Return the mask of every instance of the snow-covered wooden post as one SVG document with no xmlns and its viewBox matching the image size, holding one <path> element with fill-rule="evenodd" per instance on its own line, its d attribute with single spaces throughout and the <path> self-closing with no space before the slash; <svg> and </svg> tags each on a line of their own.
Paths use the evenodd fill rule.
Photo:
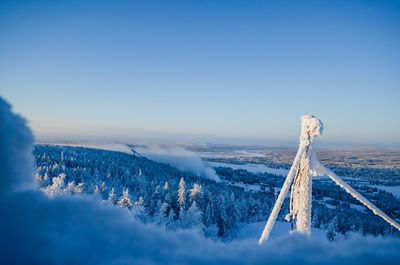
<svg viewBox="0 0 400 265">
<path fill-rule="evenodd" d="M 315 158 L 315 154 L 313 150 L 313 142 L 316 137 L 322 135 L 323 125 L 320 120 L 311 115 L 305 115 L 301 117 L 301 131 L 299 147 L 298 151 L 274 206 L 260 238 L 258 243 L 261 244 L 267 240 L 278 215 L 290 186 L 292 185 L 290 200 L 290 212 L 286 216 L 286 220 L 295 223 L 295 231 L 302 234 L 311 235 L 311 214 L 312 192 L 312 176 L 329 176 L 335 183 L 368 208 L 375 214 L 381 217 L 391 225 L 400 231 L 400 225 L 384 213 L 330 170 L 326 168 Z"/>
<path fill-rule="evenodd" d="M 310 234 L 311 206 L 311 197 L 312 191 L 310 169 L 310 164 L 312 155 L 312 145 L 314 138 L 322 134 L 323 128 L 322 122 L 311 115 L 305 115 L 301 117 L 301 131 L 299 148 L 293 163 L 284 183 L 270 216 L 264 229 L 258 244 L 263 243 L 268 238 L 285 198 L 285 197 L 295 177 L 295 182 L 292 187 L 290 205 L 290 212 L 288 216 L 293 222 L 296 217 L 296 230 L 302 233 Z"/>
<path fill-rule="evenodd" d="M 312 145 L 314 138 L 321 135 L 323 130 L 323 126 L 321 121 L 310 115 L 301 116 L 301 125 L 300 148 L 304 150 L 301 155 L 298 167 L 291 190 L 290 205 L 290 213 L 285 218 L 296 222 L 295 231 L 308 235 L 311 235 L 311 214 L 312 192 L 312 181 L 311 160 L 314 156 Z"/>
</svg>

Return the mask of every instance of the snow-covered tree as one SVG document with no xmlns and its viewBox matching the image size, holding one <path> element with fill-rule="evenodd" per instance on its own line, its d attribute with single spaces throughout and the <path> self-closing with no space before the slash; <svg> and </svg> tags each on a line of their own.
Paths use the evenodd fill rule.
<svg viewBox="0 0 400 265">
<path fill-rule="evenodd" d="M 179 207 L 182 207 L 184 205 L 185 201 L 185 184 L 186 186 L 185 181 L 183 177 L 180 180 L 179 184 L 178 197 L 178 203 Z"/>
<path fill-rule="evenodd" d="M 144 216 L 143 217 L 145 210 L 143 203 L 144 205 L 144 200 L 142 196 L 141 195 L 137 201 L 136 200 L 131 210 L 132 215 L 136 218 L 142 219 Z"/>
<path fill-rule="evenodd" d="M 109 193 L 108 198 L 107 200 L 108 204 L 113 205 L 116 203 L 116 197 L 115 188 L 113 187 Z"/>
<path fill-rule="evenodd" d="M 78 194 L 82 194 L 83 192 L 83 188 L 84 184 L 82 182 L 78 184 L 74 189 L 74 193 Z"/>
<path fill-rule="evenodd" d="M 168 182 L 166 181 L 163 187 L 164 191 L 167 192 L 168 192 L 169 186 Z"/>
<path fill-rule="evenodd" d="M 328 240 L 331 241 L 335 241 L 337 237 L 338 225 L 338 219 L 336 215 L 331 221 L 328 226 L 327 233 L 326 235 Z"/>
<path fill-rule="evenodd" d="M 186 216 L 186 213 L 183 207 L 180 207 L 179 210 L 178 214 L 178 218 L 181 222 L 182 225 L 182 221 L 186 218 L 185 214 Z"/>
<path fill-rule="evenodd" d="M 101 187 L 101 191 L 104 192 L 106 191 L 106 185 L 105 181 L 102 181 Z"/>
<path fill-rule="evenodd" d="M 170 208 L 168 204 L 164 202 L 164 203 L 161 204 L 160 209 L 160 216 L 164 218 L 168 217 L 169 209 Z"/>
<path fill-rule="evenodd" d="M 202 190 L 202 189 L 201 185 L 200 185 L 196 183 L 194 183 L 192 188 L 190 190 L 190 198 L 193 200 L 195 200 L 200 194 Z"/>
<path fill-rule="evenodd" d="M 166 224 L 166 227 L 172 230 L 175 230 L 176 228 L 176 226 L 174 216 L 174 212 L 172 208 L 169 211 Z"/>
<path fill-rule="evenodd" d="M 207 226 L 209 226 L 215 223 L 215 218 L 214 213 L 215 211 L 214 206 L 212 201 L 211 199 L 207 205 L 204 218 L 204 224 Z"/>
<path fill-rule="evenodd" d="M 157 185 L 155 189 L 155 193 L 154 191 L 155 195 L 161 194 L 160 193 L 160 185 Z"/>
<path fill-rule="evenodd" d="M 123 195 L 120 198 L 117 203 L 120 207 L 125 208 L 131 209 L 132 205 L 130 198 L 129 191 L 130 190 L 126 189 L 123 191 Z"/>
<path fill-rule="evenodd" d="M 188 229 L 193 229 L 202 232 L 204 227 L 203 220 L 203 213 L 198 207 L 196 202 L 194 201 L 187 211 L 183 216 L 181 221 L 182 227 Z"/>
<path fill-rule="evenodd" d="M 39 185 L 41 185 L 43 180 L 42 175 L 41 177 L 40 173 L 36 172 L 35 175 L 35 183 Z"/>
<path fill-rule="evenodd" d="M 74 193 L 74 190 L 76 186 L 74 181 L 69 181 L 67 184 L 66 188 L 64 190 L 65 193 L 71 195 Z"/>
<path fill-rule="evenodd" d="M 47 185 L 49 184 L 49 177 L 47 172 L 45 172 L 45 173 L 42 180 L 42 185 L 46 186 Z"/>
<path fill-rule="evenodd" d="M 64 183 L 66 176 L 63 172 L 59 176 L 55 177 L 53 177 L 52 182 L 53 182 L 52 185 L 46 187 L 41 189 L 47 196 L 52 197 L 53 197 L 62 193 L 62 188 L 64 187 Z"/>
</svg>

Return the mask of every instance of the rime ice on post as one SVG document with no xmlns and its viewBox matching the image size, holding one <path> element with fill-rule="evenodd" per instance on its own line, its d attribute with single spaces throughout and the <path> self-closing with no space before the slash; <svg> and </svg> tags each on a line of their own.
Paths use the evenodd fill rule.
<svg viewBox="0 0 400 265">
<path fill-rule="evenodd" d="M 259 240 L 260 245 L 268 238 L 288 191 L 291 185 L 290 208 L 290 212 L 286 216 L 286 220 L 291 221 L 296 224 L 294 230 L 302 234 L 311 235 L 311 213 L 312 191 L 312 177 L 319 175 L 328 175 L 334 182 L 367 207 L 375 214 L 381 217 L 391 225 L 400 231 L 400 225 L 384 213 L 346 183 L 334 173 L 319 163 L 315 156 L 312 146 L 315 137 L 322 135 L 323 127 L 322 122 L 311 115 L 305 115 L 301 117 L 301 131 L 299 147 L 298 151 L 281 190 L 265 227 Z"/>
<path fill-rule="evenodd" d="M 293 223 L 296 219 L 296 231 L 309 235 L 311 234 L 311 211 L 312 185 L 312 180 L 311 161 L 312 157 L 315 157 L 313 152 L 312 145 L 314 138 L 321 135 L 323 130 L 323 126 L 321 121 L 310 115 L 301 116 L 301 127 L 300 146 L 304 149 L 300 158 L 299 165 L 294 180 L 291 191 L 290 204 L 290 212 L 288 216 Z"/>
</svg>

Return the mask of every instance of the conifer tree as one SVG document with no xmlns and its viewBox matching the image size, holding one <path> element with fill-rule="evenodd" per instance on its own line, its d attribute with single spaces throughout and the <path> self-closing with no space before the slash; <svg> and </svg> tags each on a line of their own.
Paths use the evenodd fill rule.
<svg viewBox="0 0 400 265">
<path fill-rule="evenodd" d="M 183 207 L 183 206 L 185 202 L 185 184 L 186 186 L 185 181 L 183 177 L 180 180 L 179 184 L 178 197 L 178 203 L 179 207 Z"/>
</svg>

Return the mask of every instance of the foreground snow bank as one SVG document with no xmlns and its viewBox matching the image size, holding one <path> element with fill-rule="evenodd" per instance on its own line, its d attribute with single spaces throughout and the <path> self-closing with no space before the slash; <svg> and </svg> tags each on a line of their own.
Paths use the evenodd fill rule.
<svg viewBox="0 0 400 265">
<path fill-rule="evenodd" d="M 259 248 L 256 241 L 239 241 L 228 244 L 207 240 L 198 235 L 187 232 L 170 232 L 158 227 L 150 226 L 133 221 L 123 209 L 102 206 L 97 198 L 61 197 L 49 199 L 34 189 L 27 189 L 33 182 L 32 135 L 22 119 L 11 113 L 10 106 L 0 98 L 0 207 L 2 214 L 0 221 L 2 232 L 0 239 L 0 264 L 269 264 L 375 264 L 396 263 L 400 254 L 400 240 L 389 240 L 366 238 L 357 238 L 334 244 L 323 241 L 295 236 L 288 236 L 268 243 Z"/>
<path fill-rule="evenodd" d="M 264 221 L 260 222 L 256 222 L 247 224 L 243 224 L 239 227 L 238 231 L 238 239 L 248 239 L 254 241 L 258 241 L 260 235 L 263 230 L 265 225 Z M 274 229 L 272 230 L 268 240 L 275 240 L 280 239 L 284 236 L 289 234 L 291 229 L 291 223 L 286 222 L 282 221 L 276 221 L 274 225 Z M 316 228 L 312 228 L 312 236 L 313 240 L 327 241 L 326 231 Z"/>
</svg>

